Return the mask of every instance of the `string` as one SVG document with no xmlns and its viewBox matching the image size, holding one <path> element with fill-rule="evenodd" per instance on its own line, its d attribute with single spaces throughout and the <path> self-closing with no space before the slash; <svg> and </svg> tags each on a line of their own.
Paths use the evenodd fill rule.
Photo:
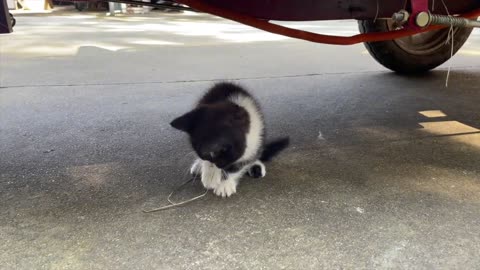
<svg viewBox="0 0 480 270">
<path fill-rule="evenodd" d="M 174 194 L 178 192 L 182 188 L 189 183 L 194 181 L 197 180 L 198 174 L 194 174 L 192 178 L 189 179 L 177 187 L 168 195 L 167 200 L 169 204 L 164 206 L 152 209 L 147 210 L 143 209 L 142 212 L 146 213 L 150 213 L 154 212 L 161 211 L 180 206 L 184 205 L 197 200 L 205 196 L 208 192 L 208 190 L 205 190 L 205 192 L 199 195 L 187 200 L 180 202 L 175 202 L 171 199 Z M 196 155 L 193 151 L 188 153 L 181 159 L 179 163 L 182 164 L 187 163 L 184 161 L 189 159 L 187 158 Z M 184 178 L 188 176 L 190 176 L 190 171 L 188 168 L 183 175 Z"/>
<path fill-rule="evenodd" d="M 451 58 L 453 57 L 454 47 L 454 36 L 455 32 L 453 26 L 453 24 L 451 24 L 448 34 L 447 39 L 445 44 L 449 44 L 447 43 L 451 42 L 451 47 L 450 56 L 446 78 L 445 87 L 448 88 L 448 84 L 451 70 L 452 65 Z M 451 16 L 449 12 L 448 8 L 444 1 L 445 0 L 442 0 L 442 3 L 448 16 Z"/>
<path fill-rule="evenodd" d="M 373 21 L 375 23 L 378 17 L 379 13 L 379 0 L 376 0 L 376 13 L 375 17 Z"/>
<path fill-rule="evenodd" d="M 141 210 L 145 213 L 149 213 L 166 210 L 172 208 L 187 204 L 191 202 L 195 201 L 205 196 L 208 192 L 208 190 L 204 190 L 206 191 L 200 195 L 194 197 L 190 199 L 177 203 L 171 200 L 171 197 L 183 187 L 187 184 L 196 180 L 197 176 L 197 174 L 196 173 L 195 177 L 190 179 L 183 183 L 170 193 L 168 197 L 167 196 L 167 201 L 171 204 L 164 206 L 148 210 Z"/>
<path fill-rule="evenodd" d="M 447 40 L 446 44 L 449 41 L 451 42 L 450 60 L 448 67 L 447 75 L 446 78 L 445 87 L 448 88 L 448 84 L 451 70 L 452 65 L 451 58 L 453 57 L 454 47 L 454 32 L 453 25 L 451 25 L 448 34 Z M 451 37 L 451 41 L 450 41 L 450 37 Z"/>
</svg>

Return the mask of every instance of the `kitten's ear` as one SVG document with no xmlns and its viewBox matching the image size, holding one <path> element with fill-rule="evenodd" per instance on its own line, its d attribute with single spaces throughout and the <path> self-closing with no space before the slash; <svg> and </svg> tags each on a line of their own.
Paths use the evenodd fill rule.
<svg viewBox="0 0 480 270">
<path fill-rule="evenodd" d="M 189 133 L 191 132 L 195 124 L 199 111 L 195 109 L 173 120 L 170 124 L 173 128 Z"/>
</svg>

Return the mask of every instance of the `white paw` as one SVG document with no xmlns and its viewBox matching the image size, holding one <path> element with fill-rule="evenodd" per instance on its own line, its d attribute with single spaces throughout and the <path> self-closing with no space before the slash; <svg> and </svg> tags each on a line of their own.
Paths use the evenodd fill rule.
<svg viewBox="0 0 480 270">
<path fill-rule="evenodd" d="M 218 196 L 225 197 L 229 197 L 233 194 L 236 193 L 236 188 L 237 184 L 236 181 L 227 180 L 225 181 L 221 181 L 221 183 L 214 189 L 214 193 Z"/>
<path fill-rule="evenodd" d="M 203 186 L 207 189 L 213 189 L 220 185 L 221 181 L 221 176 L 217 176 L 203 177 L 202 175 L 202 182 Z"/>
<path fill-rule="evenodd" d="M 216 166 L 209 162 L 204 161 L 201 165 L 201 179 L 202 183 L 206 189 L 215 189 L 222 181 L 222 175 L 221 170 L 216 167 Z"/>
</svg>

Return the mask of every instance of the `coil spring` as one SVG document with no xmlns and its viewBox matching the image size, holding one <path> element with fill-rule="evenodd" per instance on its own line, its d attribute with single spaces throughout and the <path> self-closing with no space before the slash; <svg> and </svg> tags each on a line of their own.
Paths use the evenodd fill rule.
<svg viewBox="0 0 480 270">
<path fill-rule="evenodd" d="M 463 27 L 467 26 L 467 22 L 468 21 L 463 18 L 442 15 L 430 14 L 430 23 L 434 25 L 446 25 L 458 27 Z"/>
</svg>

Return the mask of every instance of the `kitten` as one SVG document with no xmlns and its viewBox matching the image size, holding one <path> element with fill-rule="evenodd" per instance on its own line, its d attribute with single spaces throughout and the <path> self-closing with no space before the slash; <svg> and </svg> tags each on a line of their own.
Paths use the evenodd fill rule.
<svg viewBox="0 0 480 270">
<path fill-rule="evenodd" d="M 240 178 L 246 173 L 255 178 L 264 177 L 266 173 L 264 162 L 268 161 L 289 145 L 288 137 L 265 144 L 264 140 L 265 134 L 265 128 L 264 119 L 258 103 L 246 90 L 235 84 L 223 82 L 215 85 L 207 91 L 193 110 L 177 118 L 171 122 L 171 126 L 177 129 L 188 133 L 192 147 L 198 156 L 190 169 L 190 173 L 201 175 L 201 181 L 205 188 L 213 190 L 217 196 L 228 197 L 235 193 Z"/>
</svg>

